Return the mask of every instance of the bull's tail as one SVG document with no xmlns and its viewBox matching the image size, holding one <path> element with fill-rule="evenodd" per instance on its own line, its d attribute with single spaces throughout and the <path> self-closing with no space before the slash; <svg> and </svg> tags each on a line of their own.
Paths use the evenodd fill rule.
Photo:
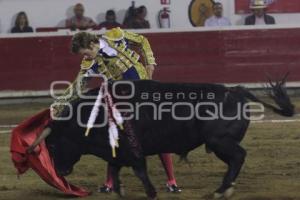
<svg viewBox="0 0 300 200">
<path fill-rule="evenodd" d="M 277 106 L 267 103 L 259 99 L 245 88 L 239 86 L 234 88 L 236 90 L 248 99 L 252 101 L 261 103 L 262 104 L 267 108 L 272 110 L 276 113 L 283 116 L 289 117 L 293 116 L 295 112 L 294 109 L 295 108 L 290 99 L 287 93 L 285 86 L 285 82 L 286 76 L 282 81 L 278 81 L 274 83 L 271 81 L 269 81 L 269 85 L 270 91 L 268 91 L 268 94 L 270 98 L 274 101 Z"/>
</svg>

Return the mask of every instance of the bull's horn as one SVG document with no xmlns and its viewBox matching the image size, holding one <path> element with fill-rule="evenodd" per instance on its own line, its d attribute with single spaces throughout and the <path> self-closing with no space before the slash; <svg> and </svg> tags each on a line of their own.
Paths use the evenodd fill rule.
<svg viewBox="0 0 300 200">
<path fill-rule="evenodd" d="M 85 134 L 86 137 L 88 137 L 90 132 L 90 128 L 87 128 Z"/>
<path fill-rule="evenodd" d="M 121 124 L 119 124 L 119 126 L 120 130 L 124 130 L 124 126 Z"/>
<path fill-rule="evenodd" d="M 265 72 L 265 76 L 267 77 L 269 84 L 271 87 L 275 87 L 275 85 L 273 83 L 271 75 L 269 73 Z"/>
<path fill-rule="evenodd" d="M 116 158 L 116 151 L 115 147 L 112 147 L 112 157 L 115 158 Z"/>
</svg>

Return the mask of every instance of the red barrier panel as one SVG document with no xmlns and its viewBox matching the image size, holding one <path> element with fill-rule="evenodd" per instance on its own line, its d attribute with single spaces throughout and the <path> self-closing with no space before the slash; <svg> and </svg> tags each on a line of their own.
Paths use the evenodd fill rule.
<svg viewBox="0 0 300 200">
<path fill-rule="evenodd" d="M 267 73 L 277 77 L 283 76 L 284 73 L 290 71 L 289 81 L 300 81 L 300 29 L 278 29 L 274 30 L 245 30 L 223 31 L 172 33 L 156 33 L 146 34 L 152 44 L 158 64 L 154 78 L 162 81 L 181 82 L 216 82 L 223 83 L 262 82 L 266 80 L 265 75 Z M 0 39 L 0 58 L 1 62 L 0 69 L 0 90 L 46 90 L 50 87 L 50 83 L 55 80 L 71 80 L 75 77 L 80 65 L 80 56 L 72 55 L 69 49 L 71 36 L 56 36 L 54 37 L 12 38 Z"/>
</svg>

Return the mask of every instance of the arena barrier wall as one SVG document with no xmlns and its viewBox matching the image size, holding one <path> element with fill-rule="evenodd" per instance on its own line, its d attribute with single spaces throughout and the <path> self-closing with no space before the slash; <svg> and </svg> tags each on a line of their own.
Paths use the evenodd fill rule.
<svg viewBox="0 0 300 200">
<path fill-rule="evenodd" d="M 241 28 L 234 30 L 215 30 L 205 29 L 205 31 L 197 29 L 190 31 L 159 32 L 145 33 L 152 45 L 157 61 L 157 65 L 154 78 L 161 81 L 174 82 L 199 82 L 222 83 L 260 83 L 266 81 L 266 73 L 276 78 L 282 77 L 285 73 L 290 72 L 289 81 L 295 82 L 300 81 L 300 28 L 274 28 L 268 29 L 264 27 L 259 29 L 247 28 Z M 16 36 L 0 37 L 0 90 L 25 91 L 23 90 L 39 91 L 49 89 L 52 81 L 57 80 L 65 80 L 72 81 L 75 77 L 80 65 L 81 57 L 70 53 L 70 49 L 71 35 L 62 35 L 54 34 Z"/>
</svg>

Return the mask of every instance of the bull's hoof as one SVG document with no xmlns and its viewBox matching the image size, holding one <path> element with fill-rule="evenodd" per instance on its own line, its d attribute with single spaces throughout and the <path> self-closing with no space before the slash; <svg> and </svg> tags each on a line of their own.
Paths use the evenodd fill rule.
<svg viewBox="0 0 300 200">
<path fill-rule="evenodd" d="M 226 188 L 225 192 L 221 193 L 217 192 L 214 193 L 214 199 L 219 199 L 223 198 L 228 199 L 233 196 L 234 192 L 234 187 L 231 187 L 227 189 Z"/>
<path fill-rule="evenodd" d="M 158 197 L 149 198 L 151 197 L 147 198 L 150 200 L 158 200 Z"/>
<path fill-rule="evenodd" d="M 116 189 L 114 189 L 114 192 L 120 196 L 118 197 L 124 197 L 125 195 L 125 190 L 124 185 L 120 184 L 120 186 Z"/>
<path fill-rule="evenodd" d="M 214 199 L 220 199 L 224 197 L 224 193 L 221 193 L 215 192 L 213 196 Z"/>
<path fill-rule="evenodd" d="M 157 194 L 156 191 L 150 191 L 146 192 L 147 194 L 147 199 L 152 200 L 158 200 Z"/>
<path fill-rule="evenodd" d="M 231 187 L 229 188 L 225 191 L 224 196 L 227 200 L 228 199 L 233 196 L 235 188 L 234 190 L 234 187 Z"/>
<path fill-rule="evenodd" d="M 120 197 L 124 197 L 125 195 L 125 189 L 124 185 L 121 184 L 120 187 L 119 193 L 118 193 Z"/>
</svg>

